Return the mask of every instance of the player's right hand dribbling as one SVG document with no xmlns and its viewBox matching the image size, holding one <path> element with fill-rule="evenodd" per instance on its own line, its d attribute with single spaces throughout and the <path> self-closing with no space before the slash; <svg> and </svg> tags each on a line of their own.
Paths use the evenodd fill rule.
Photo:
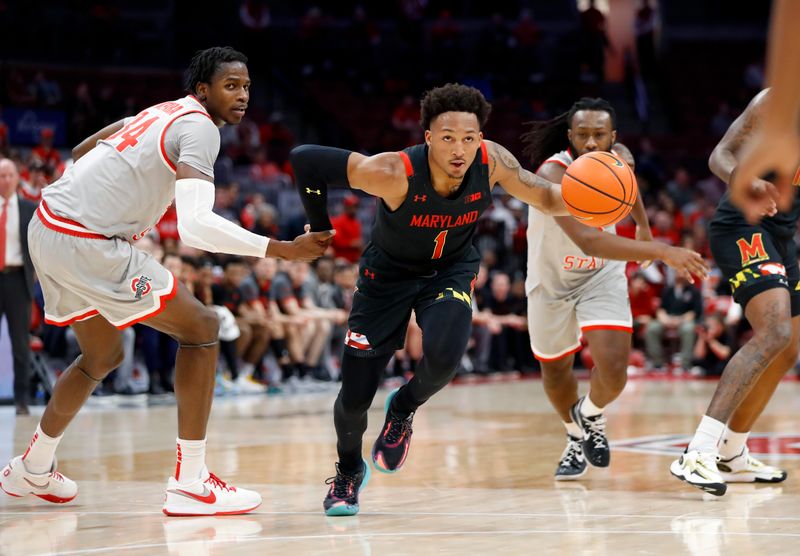
<svg viewBox="0 0 800 556">
<path fill-rule="evenodd" d="M 693 275 L 705 280 L 708 272 L 708 268 L 702 256 L 698 252 L 683 248 L 669 246 L 663 258 L 665 263 L 692 283 L 694 283 Z"/>
</svg>

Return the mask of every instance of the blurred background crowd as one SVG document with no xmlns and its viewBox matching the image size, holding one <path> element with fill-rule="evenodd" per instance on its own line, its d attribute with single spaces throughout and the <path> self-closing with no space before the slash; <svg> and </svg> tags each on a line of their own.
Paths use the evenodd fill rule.
<svg viewBox="0 0 800 556">
<path fill-rule="evenodd" d="M 706 227 L 726 186 L 707 170 L 708 154 L 736 116 L 762 87 L 765 31 L 769 4 L 716 0 L 536 0 L 481 2 L 466 0 L 394 0 L 378 3 L 305 3 L 254 0 L 220 3 L 205 11 L 183 0 L 89 1 L 0 2 L 0 28 L 5 38 L 0 70 L 0 155 L 16 163 L 19 195 L 35 201 L 69 164 L 70 148 L 105 125 L 155 103 L 182 96 L 181 71 L 197 48 L 228 43 L 248 55 L 253 88 L 247 116 L 240 126 L 222 128 L 222 147 L 215 169 L 217 213 L 257 233 L 289 240 L 301 232 L 306 221 L 294 187 L 288 153 L 298 143 L 317 142 L 369 153 L 399 149 L 421 141 L 418 99 L 428 88 L 454 80 L 480 88 L 494 107 L 485 135 L 519 154 L 523 122 L 548 119 L 562 112 L 581 96 L 603 96 L 618 112 L 618 138 L 634 152 L 637 176 L 656 241 L 693 248 L 710 260 Z M 216 307 L 222 319 L 218 393 L 307 392 L 328 388 L 334 383 L 361 250 L 368 241 L 376 201 L 336 189 L 330 195 L 337 235 L 329 254 L 312 265 L 209 255 L 181 244 L 174 209 L 137 246 L 154 254 L 204 302 Z M 748 335 L 748 328 L 717 268 L 703 284 L 681 281 L 659 263 L 645 269 L 632 262 L 628 267 L 631 303 L 636 327 L 630 373 L 678 376 L 714 376 Z M 460 371 L 462 377 L 507 373 L 537 373 L 527 333 L 525 291 L 527 206 L 496 189 L 493 207 L 479 223 L 475 239 L 484 259 L 474 298 L 474 335 Z M 140 324 L 126 331 L 126 361 L 97 391 L 98 398 L 110 394 L 162 396 L 171 389 L 175 341 Z M 77 345 L 69 330 L 43 324 L 40 292 L 33 305 L 32 347 L 36 362 L 55 375 L 77 355 Z M 398 352 L 385 374 L 398 381 L 412 371 L 422 349 L 419 329 L 412 325 L 404 352 Z M 620 234 L 633 237 L 636 227 L 629 219 L 617 226 Z M 591 354 L 583 350 L 582 365 L 591 368 Z M 20 22 L 38 21 L 35 34 Z"/>
</svg>

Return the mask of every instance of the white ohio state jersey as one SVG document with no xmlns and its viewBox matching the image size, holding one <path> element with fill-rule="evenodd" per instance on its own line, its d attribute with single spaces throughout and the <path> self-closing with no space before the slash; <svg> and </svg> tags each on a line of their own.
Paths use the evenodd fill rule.
<svg viewBox="0 0 800 556">
<path fill-rule="evenodd" d="M 604 259 L 587 255 L 573 242 L 552 217 L 530 207 L 527 234 L 528 252 L 526 290 L 528 294 L 536 287 L 541 286 L 557 296 L 568 295 L 577 291 L 595 276 L 601 273 L 617 273 L 624 278 L 625 262 Z M 542 164 L 555 163 L 566 168 L 574 160 L 570 150 L 566 150 L 551 156 Z M 616 234 L 615 226 L 611 225 L 602 229 L 606 232 Z"/>
<path fill-rule="evenodd" d="M 220 143 L 219 131 L 204 107 L 193 95 L 179 99 L 155 105 L 144 110 L 134 117 L 125 119 L 123 128 L 98 144 L 69 168 L 61 178 L 43 190 L 43 201 L 49 210 L 45 214 L 61 227 L 70 226 L 58 217 L 76 222 L 93 232 L 109 237 L 120 237 L 135 242 L 154 226 L 174 200 L 177 164 L 184 163 L 213 178 L 213 166 L 219 151 Z"/>
</svg>

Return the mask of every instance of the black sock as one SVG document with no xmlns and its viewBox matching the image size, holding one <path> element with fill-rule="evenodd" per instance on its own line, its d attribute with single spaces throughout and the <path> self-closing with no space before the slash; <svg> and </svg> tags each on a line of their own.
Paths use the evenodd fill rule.
<svg viewBox="0 0 800 556">
<path fill-rule="evenodd" d="M 288 349 L 286 340 L 281 338 L 282 339 L 273 339 L 271 342 L 271 346 L 274 353 L 277 359 L 280 360 L 288 355 Z"/>
</svg>

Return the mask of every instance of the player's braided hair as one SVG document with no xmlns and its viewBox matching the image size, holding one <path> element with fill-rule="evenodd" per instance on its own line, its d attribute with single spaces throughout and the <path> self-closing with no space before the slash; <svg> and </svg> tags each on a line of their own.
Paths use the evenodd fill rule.
<svg viewBox="0 0 800 556">
<path fill-rule="evenodd" d="M 551 155 L 566 149 L 569 145 L 567 133 L 575 113 L 581 110 L 604 111 L 610 115 L 612 129 L 616 129 L 616 112 L 609 102 L 601 98 L 595 98 L 583 97 L 572 105 L 570 110 L 550 120 L 541 122 L 526 122 L 529 130 L 521 136 L 524 147 L 523 155 L 530 160 L 533 167 L 537 167 Z"/>
<path fill-rule="evenodd" d="M 432 119 L 445 112 L 467 112 L 475 114 L 481 128 L 485 125 L 491 111 L 491 106 L 480 91 L 476 88 L 455 83 L 449 83 L 443 86 L 432 89 L 425 93 L 420 103 L 421 109 L 420 124 L 423 130 L 429 130 Z"/>
<path fill-rule="evenodd" d="M 189 92 L 196 93 L 196 88 L 198 83 L 210 83 L 214 75 L 221 64 L 232 62 L 240 62 L 246 64 L 249 59 L 242 53 L 237 51 L 231 47 L 214 47 L 203 50 L 197 51 L 193 57 L 186 72 L 185 81 L 186 88 Z"/>
</svg>

